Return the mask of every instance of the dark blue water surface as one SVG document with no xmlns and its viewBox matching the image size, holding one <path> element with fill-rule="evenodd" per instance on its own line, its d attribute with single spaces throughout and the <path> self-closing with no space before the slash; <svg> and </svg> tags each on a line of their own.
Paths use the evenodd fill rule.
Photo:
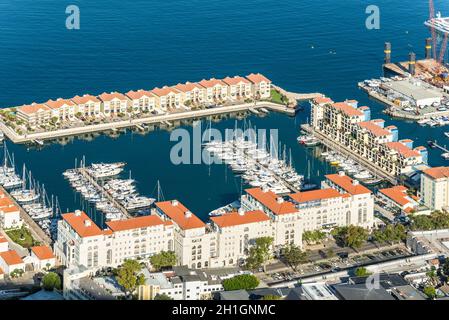
<svg viewBox="0 0 449 320">
<path fill-rule="evenodd" d="M 121 91 L 167 85 L 213 77 L 260 72 L 285 89 L 298 92 L 322 92 L 337 101 L 351 98 L 370 106 L 374 117 L 384 117 L 381 105 L 368 99 L 357 87 L 357 81 L 382 76 L 383 42 L 392 41 L 394 60 L 405 60 L 409 51 L 414 50 L 420 59 L 423 55 L 424 39 L 430 34 L 423 24 L 428 15 L 427 1 L 403 1 L 377 0 L 381 15 L 380 30 L 367 30 L 365 25 L 367 1 L 255 0 L 240 1 L 172 0 L 95 1 L 31 0 L 4 1 L 0 1 L 0 106 L 5 107 L 86 93 L 98 94 L 104 91 Z M 174 166 L 170 163 L 169 152 L 174 143 L 169 140 L 170 132 L 156 131 L 144 136 L 128 133 L 115 140 L 103 135 L 90 142 L 77 139 L 67 145 L 51 144 L 39 151 L 20 145 L 9 145 L 19 167 L 25 161 L 36 178 L 46 185 L 48 192 L 58 196 L 63 210 L 72 210 L 80 206 L 68 184 L 61 176 L 62 171 L 74 166 L 74 159 L 85 155 L 88 161 L 126 161 L 142 193 L 150 194 L 159 178 L 166 199 L 176 197 L 203 219 L 210 210 L 234 200 L 240 194 L 241 184 L 225 166 L 187 165 Z M 259 128 L 278 128 L 280 140 L 291 148 L 295 167 L 306 176 L 310 159 L 312 176 L 317 180 L 332 169 L 312 157 L 311 151 L 296 145 L 299 124 L 307 120 L 308 108 L 293 118 L 273 113 L 265 118 L 247 118 Z M 400 137 L 415 139 L 415 145 L 424 144 L 431 137 L 444 142 L 443 128 L 424 128 L 412 123 L 388 119 L 388 123 L 400 127 Z M 81 13 L 81 30 L 65 29 L 66 7 L 72 4 L 78 5 Z M 430 165 L 444 164 L 439 152 L 431 150 Z M 227 119 L 213 125 L 221 129 L 233 128 L 235 119 Z M 444 13 L 446 8 L 441 0 L 435 6 Z"/>
</svg>

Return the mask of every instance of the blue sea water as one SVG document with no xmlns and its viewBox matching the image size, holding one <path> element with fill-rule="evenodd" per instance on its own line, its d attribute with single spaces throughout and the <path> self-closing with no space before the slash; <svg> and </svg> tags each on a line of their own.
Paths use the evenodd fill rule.
<svg viewBox="0 0 449 320">
<path fill-rule="evenodd" d="M 424 52 L 424 39 L 430 34 L 423 24 L 428 15 L 427 1 L 399 1 L 377 0 L 381 21 L 379 30 L 368 30 L 365 25 L 367 1 L 257 0 L 238 1 L 174 0 L 93 1 L 33 0 L 2 0 L 0 4 L 0 108 L 85 93 L 98 94 L 104 91 L 125 91 L 200 80 L 204 78 L 260 72 L 285 89 L 298 92 L 322 92 L 337 101 L 351 98 L 371 107 L 373 117 L 383 117 L 400 128 L 400 137 L 412 138 L 417 146 L 432 138 L 444 142 L 444 128 L 423 128 L 411 123 L 390 119 L 381 113 L 383 106 L 367 98 L 357 87 L 357 81 L 382 76 L 383 45 L 386 40 L 393 43 L 393 61 L 405 60 L 410 51 L 415 51 L 420 59 Z M 103 135 L 90 142 L 76 140 L 68 145 L 52 144 L 39 151 L 20 145 L 9 144 L 10 151 L 14 152 L 18 168 L 24 161 L 38 180 L 45 184 L 47 191 L 58 196 L 63 210 L 73 210 L 81 205 L 60 173 L 74 165 L 74 159 L 85 155 L 88 161 L 125 161 L 134 178 L 139 181 L 139 190 L 146 195 L 153 192 L 156 181 L 160 180 L 166 199 L 177 198 L 199 216 L 205 218 L 210 210 L 234 200 L 241 191 L 240 183 L 225 166 L 187 165 L 174 166 L 168 159 L 172 144 L 168 131 L 156 131 L 144 136 L 128 133 L 115 140 Z M 307 174 L 310 159 L 312 175 L 316 181 L 332 168 L 313 158 L 309 150 L 297 145 L 298 126 L 308 119 L 307 109 L 293 118 L 273 113 L 266 117 L 248 119 L 259 128 L 278 128 L 280 140 L 291 148 L 295 165 L 299 172 Z M 79 5 L 81 17 L 80 30 L 69 30 L 65 28 L 66 6 Z M 430 165 L 444 164 L 439 152 L 431 149 Z M 234 119 L 229 119 L 213 125 L 221 129 L 234 127 Z M 440 0 L 434 6 L 449 15 L 449 8 Z"/>
</svg>

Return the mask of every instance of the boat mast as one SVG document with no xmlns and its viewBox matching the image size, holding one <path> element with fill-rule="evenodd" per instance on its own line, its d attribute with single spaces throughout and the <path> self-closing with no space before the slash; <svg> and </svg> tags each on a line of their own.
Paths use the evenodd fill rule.
<svg viewBox="0 0 449 320">
<path fill-rule="evenodd" d="M 25 190 L 26 188 L 26 171 L 25 162 L 23 165 L 22 180 L 22 189 Z"/>
</svg>

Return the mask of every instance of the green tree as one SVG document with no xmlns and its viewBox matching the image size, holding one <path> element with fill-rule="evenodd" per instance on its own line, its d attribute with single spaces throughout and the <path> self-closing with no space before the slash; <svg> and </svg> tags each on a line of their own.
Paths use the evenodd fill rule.
<svg viewBox="0 0 449 320">
<path fill-rule="evenodd" d="M 368 239 L 368 231 L 362 227 L 358 226 L 351 225 L 347 226 L 334 228 L 331 233 L 337 241 L 344 246 L 350 247 L 356 249 L 361 247 L 364 242 Z"/>
<path fill-rule="evenodd" d="M 52 291 L 55 289 L 61 289 L 61 279 L 59 275 L 57 273 L 53 272 L 48 272 L 50 273 L 45 274 L 43 278 L 42 279 L 41 284 L 44 290 L 48 291 Z"/>
<path fill-rule="evenodd" d="M 172 251 L 161 251 L 161 252 L 157 254 L 150 257 L 150 262 L 153 267 L 157 270 L 159 270 L 165 267 L 171 267 L 177 264 L 177 259 L 176 254 Z"/>
<path fill-rule="evenodd" d="M 433 286 L 437 285 L 439 281 L 439 279 L 436 268 L 433 265 L 430 270 L 427 273 L 426 271 L 426 276 L 429 278 L 430 282 L 432 285 Z"/>
<path fill-rule="evenodd" d="M 243 275 L 238 275 L 228 279 L 223 280 L 223 286 L 226 291 L 236 290 L 245 289 L 243 290 L 248 290 L 256 288 L 259 284 L 259 280 L 256 276 L 247 274 L 241 274 Z"/>
<path fill-rule="evenodd" d="M 307 253 L 302 251 L 299 247 L 292 244 L 293 245 L 287 246 L 284 250 L 284 257 L 287 263 L 296 271 L 297 267 L 301 264 L 307 262 Z"/>
<path fill-rule="evenodd" d="M 355 276 L 362 277 L 371 275 L 371 273 L 364 267 L 358 267 L 355 271 L 355 273 L 354 271 Z"/>
<path fill-rule="evenodd" d="M 166 294 L 164 293 L 162 294 L 156 294 L 156 295 L 153 300 L 173 300 L 173 298 L 172 298 Z"/>
<path fill-rule="evenodd" d="M 117 272 L 116 277 L 118 284 L 124 288 L 126 294 L 130 294 L 134 292 L 137 286 L 144 284 L 145 280 L 144 276 L 141 274 L 139 274 L 142 268 L 141 264 L 136 260 L 132 260 L 128 259 L 124 261 L 121 267 L 118 268 L 116 272 Z"/>
<path fill-rule="evenodd" d="M 400 241 L 404 241 L 406 238 L 406 228 L 401 224 L 396 224 L 394 225 L 390 224 L 385 227 L 381 229 L 376 230 L 373 232 L 373 236 L 374 240 L 380 243 L 390 242 L 391 243 Z"/>
<path fill-rule="evenodd" d="M 423 290 L 424 294 L 431 299 L 434 299 L 436 296 L 436 291 L 434 287 L 432 286 L 426 286 Z"/>
<path fill-rule="evenodd" d="M 260 299 L 263 300 L 280 300 L 281 298 L 280 296 L 276 295 L 269 294 L 264 296 Z"/>
<path fill-rule="evenodd" d="M 271 257 L 271 246 L 273 242 L 273 237 L 262 237 L 255 239 L 255 244 L 250 248 L 248 256 L 246 263 L 248 268 L 253 269 L 258 268 L 262 266 L 265 272 L 265 264 Z"/>
</svg>

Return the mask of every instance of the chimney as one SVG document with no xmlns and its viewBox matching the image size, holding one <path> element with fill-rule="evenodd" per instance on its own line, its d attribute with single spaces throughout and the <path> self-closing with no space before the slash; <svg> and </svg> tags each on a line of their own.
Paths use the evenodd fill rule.
<svg viewBox="0 0 449 320">
<path fill-rule="evenodd" d="M 244 216 L 245 215 L 245 211 L 241 206 L 238 210 L 238 214 L 241 216 Z"/>
<path fill-rule="evenodd" d="M 176 200 L 172 200 L 172 206 L 177 206 L 179 202 Z"/>
<path fill-rule="evenodd" d="M 79 217 L 80 215 L 81 217 L 81 211 L 79 210 L 75 210 L 75 216 Z"/>
<path fill-rule="evenodd" d="M 431 42 L 432 42 L 432 38 L 427 38 L 425 41 L 425 59 L 431 59 L 432 56 L 431 51 L 432 47 Z"/>
<path fill-rule="evenodd" d="M 390 42 L 386 42 L 384 48 L 385 57 L 384 59 L 384 63 L 387 64 L 391 63 L 391 44 Z"/>
<path fill-rule="evenodd" d="M 91 221 L 86 219 L 84 222 L 84 224 L 86 227 L 90 227 L 91 225 Z"/>
<path fill-rule="evenodd" d="M 282 197 L 278 197 L 276 200 L 278 204 L 280 204 L 284 202 L 284 199 Z"/>
<path fill-rule="evenodd" d="M 352 181 L 353 186 L 358 186 L 359 185 L 359 181 L 355 179 Z"/>
<path fill-rule="evenodd" d="M 192 212 L 191 211 L 187 211 L 186 210 L 185 215 L 186 218 L 190 218 L 192 216 Z"/>
<path fill-rule="evenodd" d="M 415 68 L 416 58 L 416 54 L 412 52 L 409 55 L 409 66 L 408 70 L 411 75 L 415 75 Z"/>
<path fill-rule="evenodd" d="M 338 174 L 340 176 L 345 176 L 345 172 L 343 171 L 339 171 Z"/>
</svg>

